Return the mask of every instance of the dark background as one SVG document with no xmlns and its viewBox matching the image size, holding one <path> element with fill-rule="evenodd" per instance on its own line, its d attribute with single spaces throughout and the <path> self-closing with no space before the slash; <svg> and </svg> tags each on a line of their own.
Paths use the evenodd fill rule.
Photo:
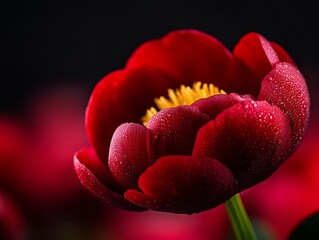
<svg viewBox="0 0 319 240">
<path fill-rule="evenodd" d="M 160 37 L 173 29 L 192 28 L 201 30 L 216 37 L 231 49 L 241 36 L 251 31 L 255 31 L 260 33 L 270 40 L 278 42 L 289 52 L 309 81 L 316 81 L 313 76 L 317 75 L 319 64 L 318 60 L 319 44 L 318 30 L 319 22 L 318 10 L 312 1 L 265 1 L 261 0 L 232 2 L 226 1 L 193 1 L 192 3 L 184 1 L 134 1 L 128 2 L 120 1 L 105 1 L 99 3 L 90 1 L 73 3 L 66 1 L 60 3 L 47 1 L 9 1 L 1 4 L 0 39 L 1 78 L 0 93 L 0 112 L 14 114 L 23 108 L 24 100 L 35 92 L 44 87 L 65 83 L 81 86 L 90 92 L 94 86 L 104 75 L 113 70 L 123 67 L 128 57 L 136 47 L 147 40 Z"/>
</svg>

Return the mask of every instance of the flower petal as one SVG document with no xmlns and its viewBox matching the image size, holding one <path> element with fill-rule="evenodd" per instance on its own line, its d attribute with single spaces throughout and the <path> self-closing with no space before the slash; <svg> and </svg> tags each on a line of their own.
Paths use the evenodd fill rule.
<svg viewBox="0 0 319 240">
<path fill-rule="evenodd" d="M 271 45 L 272 47 L 276 52 L 281 62 L 285 62 L 290 63 L 296 66 L 297 67 L 296 63 L 294 61 L 288 53 L 278 44 L 274 42 L 271 42 Z"/>
<path fill-rule="evenodd" d="M 243 36 L 237 44 L 234 49 L 234 55 L 241 60 L 255 72 L 258 73 L 261 78 L 262 79 L 274 66 L 280 62 L 280 61 L 275 51 L 270 44 L 264 37 L 257 33 L 252 32 Z"/>
<path fill-rule="evenodd" d="M 106 186 L 104 184 L 109 181 L 109 185 L 112 186 L 112 180 L 110 180 L 106 171 L 103 171 L 104 167 L 98 164 L 98 159 L 93 149 L 91 148 L 84 148 L 77 152 L 74 157 L 74 164 L 75 170 L 82 184 L 91 192 L 97 197 L 107 203 L 116 207 L 121 208 L 128 210 L 137 211 L 143 210 L 143 208 L 130 203 L 120 194 L 112 190 Z M 91 163 L 91 167 L 93 167 L 95 171 L 99 171 L 97 174 L 87 167 L 86 163 Z M 96 177 L 104 176 L 103 183 L 103 185 L 100 180 Z"/>
<path fill-rule="evenodd" d="M 191 106 L 179 106 L 179 107 L 163 109 L 150 119 L 147 127 L 152 130 L 155 135 L 164 136 L 168 142 L 167 146 L 171 146 L 166 155 L 173 154 L 190 155 L 193 147 L 198 129 L 203 125 L 209 120 L 208 116 L 200 111 L 197 107 Z"/>
<path fill-rule="evenodd" d="M 145 114 L 146 109 L 154 105 L 154 97 L 166 94 L 168 88 L 179 85 L 174 85 L 174 80 L 158 70 L 152 69 L 149 66 L 142 69 L 126 70 L 118 70 L 106 76 L 97 84 L 92 93 L 86 112 L 86 124 L 87 134 L 91 142 L 95 148 L 100 159 L 105 161 L 104 163 L 107 168 L 107 162 L 108 150 L 112 135 L 116 128 L 121 124 L 127 122 L 140 122 L 140 118 Z"/>
<path fill-rule="evenodd" d="M 161 145 L 165 144 L 162 138 L 153 134 L 152 131 L 139 124 L 133 123 L 126 123 L 119 126 L 114 133 L 111 141 L 109 155 L 109 160 L 108 162 L 110 171 L 114 178 L 127 189 L 134 188 L 138 189 L 138 178 L 156 159 L 157 153 L 162 147 Z"/>
<path fill-rule="evenodd" d="M 162 211 L 178 213 L 186 213 L 190 214 L 199 212 L 213 208 L 223 203 L 236 193 L 237 189 L 237 184 L 232 174 L 229 169 L 219 162 L 211 158 L 197 158 L 189 156 L 166 156 L 161 158 L 153 165 L 146 170 L 141 176 L 139 180 L 139 185 L 143 193 L 135 190 L 130 190 L 125 193 L 125 198 L 135 204 L 158 211 Z"/>
<path fill-rule="evenodd" d="M 244 93 L 249 93 L 255 96 L 258 96 L 258 93 L 261 86 L 261 82 L 265 75 L 267 75 L 275 66 L 277 64 L 281 61 L 280 60 L 276 52 L 270 43 L 264 37 L 257 33 L 252 32 L 242 37 L 235 47 L 233 52 L 235 57 L 243 62 L 255 75 L 248 79 L 248 81 L 244 78 L 246 85 L 246 89 L 250 91 Z"/>
<path fill-rule="evenodd" d="M 289 121 L 288 117 L 276 106 L 271 106 L 265 101 L 261 102 L 249 101 L 243 101 L 220 113 L 215 120 L 211 121 L 200 129 L 198 133 L 193 152 L 193 156 L 205 156 L 217 159 L 227 166 L 233 173 L 239 184 L 241 190 L 254 185 L 270 176 L 282 163 L 286 158 L 291 141 L 291 137 Z"/>
<path fill-rule="evenodd" d="M 179 31 L 173 31 L 161 39 L 150 41 L 140 46 L 133 54 L 127 63 L 126 67 L 133 68 L 148 65 L 155 66 L 169 73 L 180 80 L 180 84 L 191 85 L 195 80 L 206 82 L 207 80 L 207 76 L 224 79 L 225 71 L 221 71 L 220 64 L 227 64 L 230 60 L 230 53 L 219 41 L 212 37 L 199 31 L 191 30 L 183 30 Z"/>
<path fill-rule="evenodd" d="M 216 95 L 206 98 L 201 99 L 193 103 L 192 106 L 196 106 L 197 107 L 204 113 L 208 115 L 211 120 L 215 119 L 218 114 L 224 110 L 234 105 L 239 102 L 246 100 L 253 100 L 251 96 L 247 95 L 241 96 L 237 94 L 233 93 L 229 94 L 220 94 Z"/>
<path fill-rule="evenodd" d="M 267 100 L 269 103 L 274 104 L 281 108 L 283 112 L 285 112 L 290 119 L 292 134 L 292 143 L 293 141 L 291 152 L 293 152 L 300 144 L 306 132 L 308 124 L 310 112 L 310 100 L 307 86 L 304 78 L 297 68 L 293 65 L 288 63 L 280 63 L 265 78 L 262 83 L 262 85 L 258 99 L 263 100 Z"/>
<path fill-rule="evenodd" d="M 228 91 L 230 86 L 228 75 L 229 74 L 228 67 L 232 61 L 232 55 L 223 44 L 211 36 L 202 32 L 193 30 L 181 30 L 179 31 L 173 31 L 160 39 L 147 42 L 140 46 L 132 55 L 128 61 L 126 67 L 129 68 L 134 68 L 143 66 L 152 66 L 160 69 L 168 73 L 178 79 L 180 85 L 183 84 L 188 86 L 192 85 L 195 81 L 200 81 L 203 83 L 212 83 L 225 90 Z"/>
</svg>

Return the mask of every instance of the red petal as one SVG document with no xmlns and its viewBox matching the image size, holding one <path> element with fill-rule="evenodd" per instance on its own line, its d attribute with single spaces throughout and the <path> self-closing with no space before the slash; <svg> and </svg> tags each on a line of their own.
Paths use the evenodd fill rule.
<svg viewBox="0 0 319 240">
<path fill-rule="evenodd" d="M 200 81 L 203 83 L 212 83 L 227 91 L 229 90 L 228 73 L 229 75 L 228 67 L 232 60 L 232 55 L 219 41 L 207 34 L 193 30 L 172 31 L 162 38 L 157 40 L 153 40 L 143 44 L 135 51 L 127 63 L 126 68 L 132 68 L 144 66 L 152 66 L 160 69 L 168 73 L 178 79 L 180 84 L 184 84 L 188 86 L 192 85 L 196 81 Z"/>
<path fill-rule="evenodd" d="M 279 107 L 289 116 L 292 130 L 292 152 L 300 145 L 306 131 L 308 124 L 310 112 L 310 99 L 306 83 L 304 78 L 297 68 L 295 66 L 288 63 L 281 63 L 276 66 L 276 68 L 267 75 L 263 81 L 261 90 L 258 99 L 265 100 Z"/>
<path fill-rule="evenodd" d="M 135 190 L 130 190 L 125 193 L 125 198 L 138 205 L 155 210 L 160 211 L 179 213 L 195 213 L 210 209 L 223 203 L 236 193 L 237 189 L 237 184 L 231 172 L 221 163 L 211 158 L 198 158 L 187 156 L 166 156 L 161 158 L 153 165 L 146 170 L 141 176 L 139 180 L 139 185 L 143 193 Z"/>
<path fill-rule="evenodd" d="M 86 124 L 88 137 L 95 148 L 100 159 L 106 160 L 108 155 L 108 150 L 112 135 L 116 128 L 121 124 L 127 122 L 140 122 L 140 118 L 145 114 L 146 109 L 154 105 L 154 98 L 167 93 L 167 89 L 174 85 L 174 81 L 169 77 L 158 70 L 155 70 L 148 67 L 141 69 L 127 70 L 113 72 L 102 79 L 96 86 L 91 96 L 86 113 Z M 103 163 L 107 166 L 106 162 Z"/>
<path fill-rule="evenodd" d="M 150 120 L 147 127 L 152 130 L 154 134 L 166 137 L 170 149 L 167 153 L 174 154 L 190 155 L 191 153 L 198 129 L 208 121 L 209 119 L 207 115 L 202 113 L 197 107 L 187 106 L 179 106 L 179 107 L 163 109 L 154 116 Z"/>
<path fill-rule="evenodd" d="M 111 179 L 107 176 L 109 175 L 101 164 L 99 166 L 97 156 L 92 148 L 84 148 L 75 154 L 74 159 L 74 164 L 75 170 L 82 184 L 91 192 L 97 197 L 107 203 L 116 207 L 134 211 L 138 211 L 143 210 L 142 208 L 132 204 L 125 199 L 121 194 L 115 192 L 100 182 L 100 175 L 104 176 L 103 182 L 107 182 Z M 92 170 L 94 168 L 94 173 L 87 167 L 86 163 L 91 163 Z M 111 181 L 110 186 L 113 184 Z"/>
<path fill-rule="evenodd" d="M 234 93 L 230 94 L 221 94 L 215 95 L 211 97 L 201 99 L 193 103 L 192 106 L 196 106 L 197 107 L 204 113 L 208 115 L 211 120 L 216 118 L 217 115 L 224 110 L 230 107 L 239 102 L 246 100 L 253 100 L 251 96 L 246 95 L 242 96 L 241 96 L 237 94 Z"/>
<path fill-rule="evenodd" d="M 278 57 L 275 51 L 272 46 L 264 37 L 257 33 L 252 32 L 243 36 L 237 44 L 234 49 L 234 55 L 243 61 L 248 66 L 256 72 L 260 74 L 260 76 L 265 76 L 274 66 L 280 62 Z"/>
<path fill-rule="evenodd" d="M 152 131 L 139 124 L 131 123 L 127 123 L 119 126 L 114 133 L 110 146 L 109 159 L 109 165 L 110 171 L 116 180 L 123 185 L 126 189 L 130 188 L 134 188 L 138 189 L 138 178 L 145 170 L 149 166 L 156 160 L 156 149 L 161 149 L 162 139 L 152 134 Z"/>
<path fill-rule="evenodd" d="M 273 48 L 276 52 L 281 62 L 285 62 L 290 63 L 296 66 L 295 62 L 294 61 L 288 53 L 278 44 L 274 42 L 271 42 L 271 44 Z"/>
<path fill-rule="evenodd" d="M 272 47 L 270 43 L 263 37 L 260 34 L 252 32 L 242 37 L 234 49 L 234 53 L 235 57 L 239 59 L 245 63 L 252 71 L 256 73 L 258 77 L 256 80 L 258 82 L 252 83 L 256 86 L 260 87 L 261 80 L 269 73 L 276 64 L 280 62 L 278 57 L 275 51 Z"/>
<path fill-rule="evenodd" d="M 236 178 L 239 183 L 241 190 L 256 184 L 268 177 L 281 165 L 286 158 L 291 141 L 291 136 L 289 122 L 288 118 L 278 107 L 269 105 L 266 101 L 261 102 L 247 101 L 243 101 L 224 111 L 215 120 L 210 122 L 199 130 L 195 144 L 193 154 L 195 156 L 205 156 L 215 158 L 222 162 L 231 169 Z"/>
</svg>

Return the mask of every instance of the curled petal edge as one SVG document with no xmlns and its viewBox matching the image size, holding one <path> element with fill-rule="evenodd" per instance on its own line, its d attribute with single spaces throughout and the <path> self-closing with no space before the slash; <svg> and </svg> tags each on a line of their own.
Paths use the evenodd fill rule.
<svg viewBox="0 0 319 240">
<path fill-rule="evenodd" d="M 163 211 L 167 212 L 193 214 L 211 209 L 225 202 L 238 191 L 238 185 L 236 180 L 230 170 L 224 165 L 218 161 L 212 158 L 203 157 L 201 158 L 189 156 L 184 156 L 170 155 L 159 159 L 140 176 L 139 181 L 139 186 L 142 192 L 131 189 L 124 193 L 125 198 L 137 205 L 157 211 Z"/>
<path fill-rule="evenodd" d="M 258 100 L 265 100 L 274 105 L 278 106 L 289 118 L 292 131 L 292 147 L 290 152 L 293 153 L 300 144 L 308 128 L 310 113 L 310 99 L 308 89 L 304 78 L 295 65 L 288 63 L 281 63 L 276 65 L 275 69 L 270 72 L 263 80 Z"/>
<path fill-rule="evenodd" d="M 288 117 L 280 108 L 265 101 L 259 101 L 245 100 L 236 104 L 219 114 L 217 118 L 202 127 L 198 132 L 193 151 L 193 156 L 204 156 L 216 158 L 232 170 L 240 186 L 241 191 L 262 181 L 271 175 L 287 158 L 291 144 L 291 131 Z"/>
<path fill-rule="evenodd" d="M 81 163 L 81 157 L 83 157 L 83 152 L 89 148 L 84 148 L 79 151 L 74 155 L 73 162 L 75 170 L 79 179 L 83 186 L 87 189 L 98 198 L 104 202 L 113 206 L 116 207 L 131 211 L 141 211 L 146 210 L 139 206 L 133 204 L 129 202 L 125 199 L 123 195 L 114 192 L 109 189 L 100 182 L 97 178 L 85 165 Z"/>
</svg>

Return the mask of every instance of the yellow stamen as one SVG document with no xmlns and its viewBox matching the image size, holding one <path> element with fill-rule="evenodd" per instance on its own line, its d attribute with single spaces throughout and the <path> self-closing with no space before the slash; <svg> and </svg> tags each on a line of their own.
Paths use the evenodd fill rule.
<svg viewBox="0 0 319 240">
<path fill-rule="evenodd" d="M 146 113 L 141 119 L 141 120 L 146 127 L 149 121 L 158 111 L 163 109 L 168 108 L 176 107 L 182 105 L 190 105 L 197 100 L 218 94 L 226 94 L 226 92 L 220 89 L 212 84 L 208 84 L 206 83 L 202 84 L 201 82 L 195 82 L 192 87 L 181 85 L 179 89 L 173 90 L 168 88 L 168 98 L 161 96 L 159 98 L 155 98 L 154 101 L 158 109 L 158 110 L 154 107 L 149 108 Z"/>
</svg>

